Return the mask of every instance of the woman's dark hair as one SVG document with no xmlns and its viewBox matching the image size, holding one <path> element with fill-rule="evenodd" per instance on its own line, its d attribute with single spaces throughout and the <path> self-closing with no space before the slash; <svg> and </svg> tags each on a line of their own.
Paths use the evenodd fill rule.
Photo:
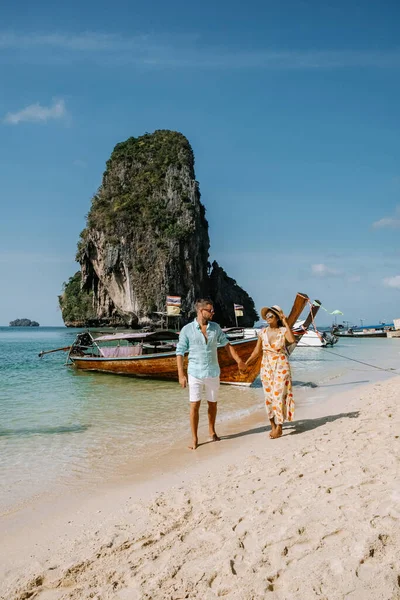
<svg viewBox="0 0 400 600">
<path fill-rule="evenodd" d="M 283 323 L 281 319 L 280 319 L 278 315 L 275 311 L 270 309 L 270 312 L 278 319 L 278 323 L 277 324 L 279 328 L 282 327 L 283 327 Z"/>
</svg>

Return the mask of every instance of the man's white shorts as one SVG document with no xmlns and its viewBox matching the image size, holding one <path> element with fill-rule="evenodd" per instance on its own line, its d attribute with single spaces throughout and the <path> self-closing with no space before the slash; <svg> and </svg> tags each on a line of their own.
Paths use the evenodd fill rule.
<svg viewBox="0 0 400 600">
<path fill-rule="evenodd" d="M 215 377 L 201 378 L 197 378 L 189 374 L 188 376 L 189 394 L 189 398 L 190 402 L 196 402 L 201 401 L 202 397 L 202 392 L 204 388 L 205 391 L 205 396 L 208 402 L 217 402 L 218 393 L 220 384 L 220 380 L 219 376 Z"/>
</svg>

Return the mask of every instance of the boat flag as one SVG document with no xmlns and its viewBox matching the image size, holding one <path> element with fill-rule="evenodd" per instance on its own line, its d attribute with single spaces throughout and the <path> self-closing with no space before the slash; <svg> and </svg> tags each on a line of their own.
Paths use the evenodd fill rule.
<svg viewBox="0 0 400 600">
<path fill-rule="evenodd" d="M 243 316 L 244 307 L 243 306 L 238 304 L 234 304 L 234 307 L 235 317 L 239 317 Z"/>
<path fill-rule="evenodd" d="M 331 312 L 330 312 L 319 303 L 320 302 L 315 301 L 312 303 L 316 306 L 319 306 L 323 310 L 329 314 L 332 315 L 341 315 L 345 314 L 343 312 L 339 310 L 335 310 Z"/>
<path fill-rule="evenodd" d="M 168 295 L 166 299 L 167 313 L 168 316 L 179 316 L 181 311 L 181 297 L 179 296 L 172 296 Z"/>
</svg>

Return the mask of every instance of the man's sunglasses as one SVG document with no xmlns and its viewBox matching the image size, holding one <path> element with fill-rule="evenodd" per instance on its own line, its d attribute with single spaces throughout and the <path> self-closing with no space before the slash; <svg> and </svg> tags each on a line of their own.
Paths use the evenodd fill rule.
<svg viewBox="0 0 400 600">
<path fill-rule="evenodd" d="M 212 309 L 208 309 L 204 308 L 201 310 L 204 310 L 208 312 L 214 314 L 212 313 L 216 313 L 215 312 L 213 308 Z"/>
</svg>

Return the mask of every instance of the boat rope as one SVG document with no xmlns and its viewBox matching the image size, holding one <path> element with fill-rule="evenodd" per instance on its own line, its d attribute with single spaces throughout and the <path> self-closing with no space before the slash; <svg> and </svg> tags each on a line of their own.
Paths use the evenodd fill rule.
<svg viewBox="0 0 400 600">
<path fill-rule="evenodd" d="M 399 369 L 391 368 L 385 368 L 362 361 L 343 355 L 326 348 L 325 346 L 322 346 L 323 349 L 330 354 L 343 358 L 350 361 L 356 362 L 375 369 L 383 371 L 392 373 Z M 308 299 L 308 303 L 310 306 L 310 311 L 312 322 L 313 327 L 315 332 L 319 338 L 322 343 L 323 339 L 321 335 L 316 326 L 312 310 L 313 304 Z M 303 340 L 302 343 L 305 346 L 315 348 L 315 346 L 308 345 Z M 398 376 L 400 374 L 396 373 Z"/>
<path fill-rule="evenodd" d="M 385 368 L 352 358 L 333 351 L 323 346 L 318 348 L 318 350 L 322 349 L 330 354 L 343 358 L 350 361 L 359 363 L 360 364 L 383 371 L 392 373 L 399 370 L 395 368 Z M 306 344 L 302 340 L 302 345 L 312 348 L 317 349 L 317 347 L 312 345 Z M 398 372 L 394 374 L 400 375 Z"/>
</svg>

